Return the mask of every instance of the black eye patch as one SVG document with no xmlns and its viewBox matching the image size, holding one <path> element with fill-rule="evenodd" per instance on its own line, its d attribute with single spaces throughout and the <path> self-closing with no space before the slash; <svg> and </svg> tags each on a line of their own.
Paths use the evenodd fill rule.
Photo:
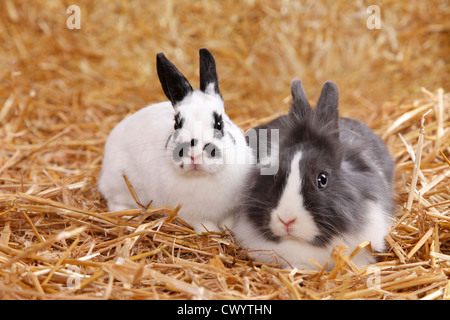
<svg viewBox="0 0 450 320">
<path fill-rule="evenodd" d="M 176 113 L 178 114 L 175 114 L 174 121 L 175 121 L 174 126 L 174 130 L 177 130 L 182 128 L 184 123 L 184 118 L 181 117 L 180 113 Z"/>
<path fill-rule="evenodd" d="M 220 132 L 221 134 L 221 136 L 218 135 L 220 134 L 216 134 L 216 138 L 220 138 L 223 137 L 224 131 L 224 123 L 222 117 L 222 115 L 217 114 L 219 113 L 214 112 L 213 115 L 214 122 L 213 125 L 213 129 L 218 131 L 216 131 L 216 133 Z"/>
</svg>

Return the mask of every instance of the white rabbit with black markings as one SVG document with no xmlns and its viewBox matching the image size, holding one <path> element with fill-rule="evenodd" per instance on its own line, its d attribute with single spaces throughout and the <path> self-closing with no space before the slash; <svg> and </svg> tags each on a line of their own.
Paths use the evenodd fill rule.
<svg viewBox="0 0 450 320">
<path fill-rule="evenodd" d="M 231 228 L 234 220 L 233 215 L 240 201 L 247 175 L 252 164 L 253 156 L 241 130 L 233 123 L 225 112 L 223 99 L 220 93 L 215 61 L 211 53 L 206 49 L 200 49 L 200 90 L 195 90 L 177 68 L 161 52 L 157 56 L 157 71 L 164 93 L 170 101 L 154 104 L 142 109 L 119 123 L 111 132 L 106 143 L 102 170 L 99 181 L 99 189 L 106 200 L 110 211 L 115 211 L 138 207 L 123 177 L 125 174 L 142 204 L 153 200 L 152 205 L 182 205 L 178 215 L 197 231 L 218 231 L 224 226 Z"/>
<path fill-rule="evenodd" d="M 338 90 L 334 82 L 327 81 L 324 85 L 315 109 L 311 109 L 300 80 L 292 81 L 291 91 L 294 101 L 289 113 L 255 129 L 279 129 L 280 142 L 277 146 L 279 154 L 278 172 L 274 175 L 261 175 L 259 170 L 255 169 L 250 178 L 251 184 L 248 189 L 244 204 L 233 231 L 238 243 L 245 247 L 254 258 L 267 263 L 280 263 L 282 267 L 312 268 L 311 257 L 323 266 L 328 262 L 330 268 L 333 264 L 330 255 L 336 245 L 347 246 L 351 252 L 362 242 L 369 240 L 374 251 L 383 251 L 385 247 L 385 238 L 392 215 L 393 207 L 393 185 L 394 163 L 386 147 L 380 138 L 359 121 L 338 116 Z M 363 250 L 354 257 L 353 261 L 357 266 L 367 265 L 374 260 L 368 250 Z"/>
</svg>

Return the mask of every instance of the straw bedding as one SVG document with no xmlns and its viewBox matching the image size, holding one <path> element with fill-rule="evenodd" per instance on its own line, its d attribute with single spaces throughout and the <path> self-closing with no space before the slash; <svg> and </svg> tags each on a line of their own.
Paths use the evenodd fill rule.
<svg viewBox="0 0 450 320">
<path fill-rule="evenodd" d="M 369 30 L 366 25 L 368 4 L 363 2 L 333 1 L 298 2 L 294 1 L 207 1 L 94 1 L 78 1 L 81 11 L 81 30 L 71 30 L 66 27 L 68 1 L 5 1 L 0 2 L 0 140 L 0 297 L 4 299 L 450 299 L 450 129 L 449 59 L 450 55 L 450 8 L 447 1 L 386 1 L 378 3 L 381 10 L 381 30 Z M 331 257 L 337 266 L 329 272 L 319 265 L 313 270 L 281 270 L 275 265 L 264 265 L 246 257 L 245 251 L 235 244 L 232 234 L 197 234 L 177 217 L 177 204 L 165 207 L 148 207 L 120 212 L 109 212 L 96 187 L 102 159 L 104 142 L 110 131 L 121 119 L 149 103 L 165 100 L 156 76 L 155 55 L 162 50 L 195 85 L 198 81 L 198 50 L 201 46 L 209 48 L 215 55 L 222 91 L 230 117 L 245 130 L 287 112 L 290 103 L 289 86 L 292 78 L 301 77 L 310 100 L 317 99 L 321 84 L 328 79 L 334 80 L 340 88 L 340 108 L 343 115 L 360 118 L 382 136 L 396 160 L 397 210 L 387 240 L 388 252 L 377 255 L 378 263 L 359 269 L 352 264 L 352 252 L 337 246 Z M 359 250 L 370 250 L 370 244 L 362 243 Z"/>
</svg>

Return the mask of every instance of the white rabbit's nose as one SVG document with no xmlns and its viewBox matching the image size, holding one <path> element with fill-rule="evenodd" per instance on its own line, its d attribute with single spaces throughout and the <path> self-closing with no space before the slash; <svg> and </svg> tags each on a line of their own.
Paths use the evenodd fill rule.
<svg viewBox="0 0 450 320">
<path fill-rule="evenodd" d="M 202 163 L 201 159 L 202 161 L 201 157 L 202 159 L 201 155 L 197 155 L 197 156 L 192 155 L 190 156 L 191 162 L 191 164 L 200 164 Z"/>
</svg>

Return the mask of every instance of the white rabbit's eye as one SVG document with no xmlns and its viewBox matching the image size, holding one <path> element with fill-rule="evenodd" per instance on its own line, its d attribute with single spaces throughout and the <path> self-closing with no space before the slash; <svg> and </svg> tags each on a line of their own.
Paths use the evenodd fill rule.
<svg viewBox="0 0 450 320">
<path fill-rule="evenodd" d="M 223 133 L 223 122 L 222 115 L 220 115 L 215 112 L 214 111 L 213 117 L 214 115 L 214 125 L 213 129 L 217 130 Z"/>
<path fill-rule="evenodd" d="M 222 123 L 221 122 L 217 122 L 215 125 L 215 128 L 214 129 L 221 131 L 222 131 Z"/>
<path fill-rule="evenodd" d="M 325 189 L 328 183 L 328 178 L 326 174 L 324 173 L 320 173 L 317 178 L 317 185 L 319 189 Z"/>
<path fill-rule="evenodd" d="M 184 122 L 184 118 L 183 120 L 178 112 L 175 116 L 174 120 L 175 120 L 174 126 L 174 130 L 177 130 L 182 128 Z"/>
</svg>

